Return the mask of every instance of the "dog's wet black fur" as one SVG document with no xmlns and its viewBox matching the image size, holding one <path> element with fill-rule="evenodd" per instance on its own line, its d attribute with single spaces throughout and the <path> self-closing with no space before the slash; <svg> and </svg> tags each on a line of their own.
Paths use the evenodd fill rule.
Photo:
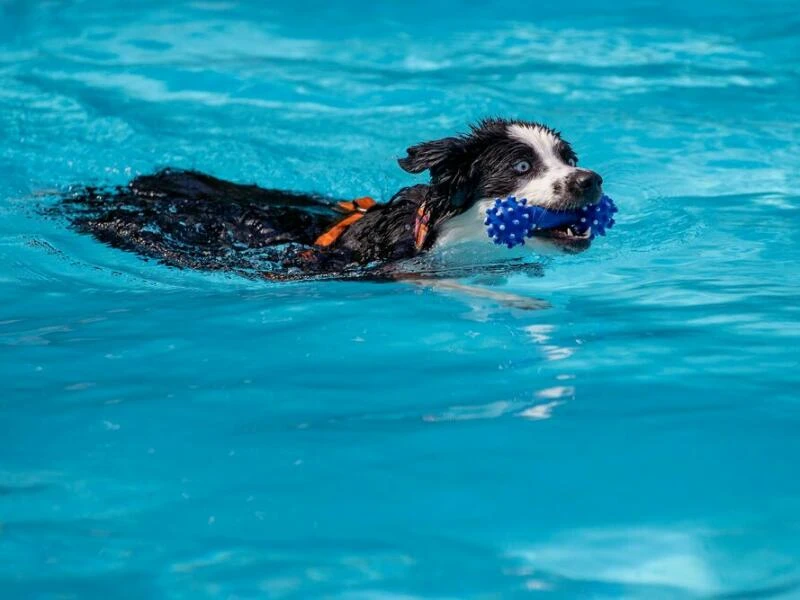
<svg viewBox="0 0 800 600">
<path fill-rule="evenodd" d="M 235 271 L 243 275 L 285 279 L 328 275 L 347 277 L 389 277 L 388 263 L 415 255 L 413 228 L 417 206 L 425 196 L 425 185 L 405 188 L 387 204 L 376 206 L 355 223 L 329 248 L 314 248 L 315 239 L 343 218 L 335 200 L 309 194 L 300 194 L 228 182 L 199 172 L 167 169 L 151 175 L 136 177 L 128 186 L 108 190 L 87 187 L 67 196 L 61 202 L 75 230 L 92 235 L 101 242 L 176 267 L 209 270 Z"/>
</svg>

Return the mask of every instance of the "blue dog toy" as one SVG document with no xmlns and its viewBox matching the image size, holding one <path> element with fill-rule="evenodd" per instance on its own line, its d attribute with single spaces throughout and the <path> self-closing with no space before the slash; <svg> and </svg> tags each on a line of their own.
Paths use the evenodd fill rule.
<svg viewBox="0 0 800 600">
<path fill-rule="evenodd" d="M 485 223 L 489 237 L 498 245 L 505 244 L 510 248 L 525 243 L 525 238 L 533 235 L 535 231 L 568 225 L 579 235 L 584 235 L 591 227 L 590 239 L 598 235 L 604 235 L 615 223 L 612 215 L 617 212 L 617 208 L 608 196 L 603 195 L 597 203 L 577 210 L 567 211 L 553 211 L 528 204 L 526 198 L 519 201 L 513 197 L 509 197 L 504 200 L 496 199 L 494 205 L 487 209 Z"/>
</svg>

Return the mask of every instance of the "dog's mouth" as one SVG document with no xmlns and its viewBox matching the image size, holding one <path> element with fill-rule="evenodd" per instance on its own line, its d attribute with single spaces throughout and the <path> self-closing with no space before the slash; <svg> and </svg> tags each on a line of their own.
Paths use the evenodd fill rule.
<svg viewBox="0 0 800 600">
<path fill-rule="evenodd" d="M 534 230 L 533 235 L 540 237 L 566 241 L 581 241 L 590 242 L 592 235 L 592 231 L 590 227 L 581 233 L 574 225 L 567 224 L 554 227 Z"/>
<path fill-rule="evenodd" d="M 602 199 L 602 191 L 600 187 L 581 196 L 572 196 L 554 206 L 539 207 L 549 213 L 549 217 L 543 217 L 537 221 L 538 226 L 534 228 L 532 232 L 534 236 L 581 247 L 588 247 L 597 231 L 592 223 L 591 210 Z M 556 215 L 562 215 L 565 217 L 560 219 Z"/>
</svg>

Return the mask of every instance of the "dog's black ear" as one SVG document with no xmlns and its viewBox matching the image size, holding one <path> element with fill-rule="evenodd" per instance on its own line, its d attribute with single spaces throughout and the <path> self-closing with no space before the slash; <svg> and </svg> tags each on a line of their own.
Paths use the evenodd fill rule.
<svg viewBox="0 0 800 600">
<path fill-rule="evenodd" d="M 448 137 L 442 139 L 418 144 L 407 149 L 407 156 L 397 160 L 400 167 L 409 173 L 420 173 L 426 170 L 430 170 L 433 177 L 435 173 L 439 168 L 447 164 L 456 165 L 465 154 L 465 141 L 458 137 Z"/>
<path fill-rule="evenodd" d="M 399 165 L 408 172 L 419 173 L 430 170 L 431 184 L 449 208 L 461 209 L 470 205 L 474 195 L 477 178 L 473 164 L 481 150 L 482 146 L 478 138 L 473 134 L 467 136 L 449 137 L 416 145 L 407 149 L 407 157 L 398 160 Z"/>
</svg>

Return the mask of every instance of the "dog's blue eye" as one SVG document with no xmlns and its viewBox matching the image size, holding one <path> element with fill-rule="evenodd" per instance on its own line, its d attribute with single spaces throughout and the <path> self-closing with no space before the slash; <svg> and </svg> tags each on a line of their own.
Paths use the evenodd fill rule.
<svg viewBox="0 0 800 600">
<path fill-rule="evenodd" d="M 513 168 L 516 172 L 520 173 L 524 173 L 530 170 L 531 166 L 529 162 L 524 160 L 516 163 Z"/>
<path fill-rule="evenodd" d="M 569 158 L 567 162 L 570 165 L 568 166 L 575 167 L 577 164 L 577 160 L 574 158 Z"/>
</svg>

